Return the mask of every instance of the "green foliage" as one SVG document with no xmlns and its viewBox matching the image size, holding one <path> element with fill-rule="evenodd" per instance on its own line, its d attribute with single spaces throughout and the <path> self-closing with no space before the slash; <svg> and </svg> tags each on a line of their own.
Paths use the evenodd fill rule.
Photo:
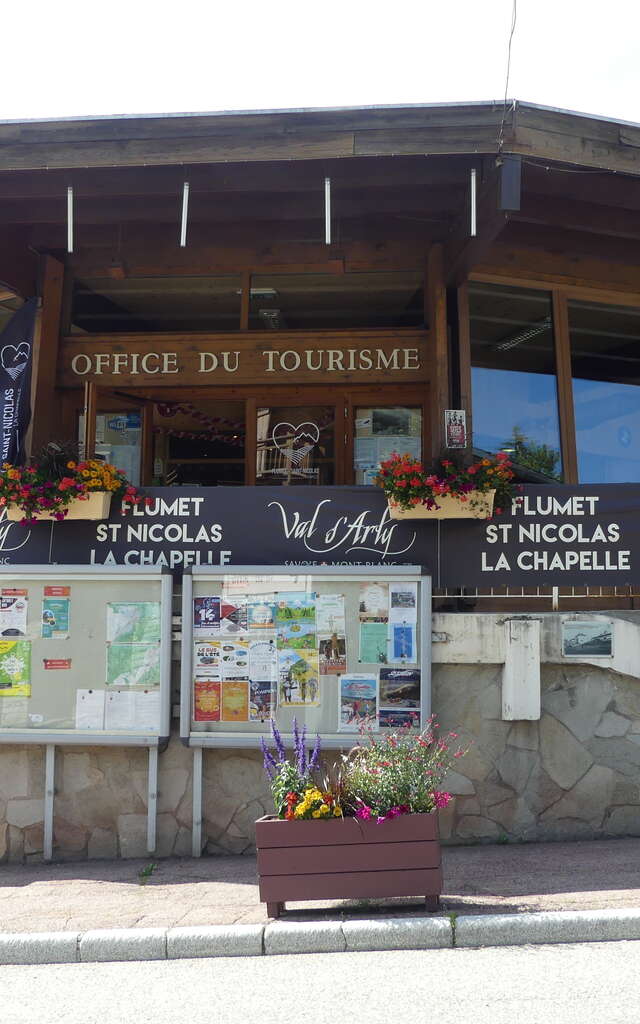
<svg viewBox="0 0 640 1024">
<path fill-rule="evenodd" d="M 513 448 L 512 456 L 515 463 L 555 480 L 561 480 L 560 464 L 560 452 L 547 445 L 534 442 L 526 437 L 519 426 L 513 426 L 512 435 L 505 447 Z"/>
</svg>

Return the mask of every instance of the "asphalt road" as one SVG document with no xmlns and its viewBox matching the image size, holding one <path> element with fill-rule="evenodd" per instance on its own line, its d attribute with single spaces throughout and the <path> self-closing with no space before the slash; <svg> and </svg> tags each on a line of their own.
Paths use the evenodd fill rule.
<svg viewBox="0 0 640 1024">
<path fill-rule="evenodd" d="M 632 1024 L 640 1019 L 640 941 L 493 949 L 352 953 L 135 963 L 0 967 L 0 1018 L 4 1024 L 189 1024 L 240 1024 L 287 1024 L 291 1021 L 307 1024 L 389 1024 L 422 1024 L 433 1019 L 486 1024 L 557 1024 Z"/>
</svg>

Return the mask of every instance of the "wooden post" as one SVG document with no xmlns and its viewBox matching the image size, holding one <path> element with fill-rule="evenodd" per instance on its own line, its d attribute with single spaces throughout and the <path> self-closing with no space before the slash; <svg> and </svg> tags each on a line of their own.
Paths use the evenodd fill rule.
<svg viewBox="0 0 640 1024">
<path fill-rule="evenodd" d="M 84 387 L 84 458 L 88 459 L 93 457 L 95 453 L 96 433 L 97 401 L 97 388 L 93 381 L 86 380 Z"/>
<path fill-rule="evenodd" d="M 458 353 L 460 384 L 460 407 L 466 411 L 467 441 L 467 448 L 470 452 L 473 447 L 472 414 L 472 391 L 470 321 L 469 307 L 468 284 L 465 280 L 458 288 L 456 297 L 457 305 L 458 337 Z"/>
<path fill-rule="evenodd" d="M 42 303 L 35 332 L 32 385 L 32 401 L 33 419 L 28 450 L 34 452 L 42 448 L 47 441 L 56 436 L 56 428 L 59 421 L 59 408 L 55 388 L 59 343 L 64 281 L 64 265 L 48 254 L 42 258 Z"/>
<path fill-rule="evenodd" d="M 431 411 L 431 434 L 432 456 L 436 458 L 444 444 L 444 410 L 449 404 L 449 363 L 446 300 L 446 291 L 443 264 L 443 246 L 437 243 L 430 248 L 427 259 L 426 288 L 425 296 L 431 343 L 430 347 Z"/>
<path fill-rule="evenodd" d="M 565 483 L 573 484 L 578 483 L 578 470 L 576 444 L 575 417 L 573 399 L 568 306 L 566 292 L 554 289 L 552 293 L 553 309 L 553 326 L 555 349 L 559 420 L 563 473 L 563 479 Z"/>
<path fill-rule="evenodd" d="M 250 303 L 251 293 L 251 271 L 245 271 L 241 277 L 241 294 L 240 317 L 240 330 L 245 331 L 249 328 Z"/>
<path fill-rule="evenodd" d="M 153 468 L 153 418 L 155 405 L 152 403 L 146 403 L 142 408 L 141 414 L 142 420 L 141 443 L 141 455 L 140 478 L 142 486 L 149 486 L 154 475 Z"/>
</svg>

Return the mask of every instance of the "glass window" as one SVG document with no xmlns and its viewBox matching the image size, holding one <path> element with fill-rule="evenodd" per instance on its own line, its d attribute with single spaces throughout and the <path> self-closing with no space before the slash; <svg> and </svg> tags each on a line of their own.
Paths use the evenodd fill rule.
<svg viewBox="0 0 640 1024">
<path fill-rule="evenodd" d="M 474 283 L 469 288 L 474 448 L 486 453 L 509 452 L 514 463 L 549 479 L 561 480 L 562 476 L 551 296 L 544 291 L 508 286 Z"/>
<path fill-rule="evenodd" d="M 198 332 L 237 331 L 240 326 L 241 279 L 238 275 L 221 277 L 111 278 L 76 280 L 74 284 L 71 330 L 90 334 L 101 333 L 165 332 L 180 331 Z"/>
<path fill-rule="evenodd" d="M 139 408 L 126 410 L 98 411 L 96 416 L 95 455 L 104 461 L 110 463 L 123 471 L 129 481 L 136 486 L 140 486 L 142 418 Z M 78 424 L 78 438 L 82 456 L 84 443 L 84 414 L 80 414 Z"/>
<path fill-rule="evenodd" d="M 360 407 L 355 410 L 354 453 L 354 467 L 355 483 L 361 485 L 372 484 L 377 473 L 380 463 L 394 452 L 408 453 L 419 460 L 422 456 L 422 413 L 419 407 L 387 406 L 389 407 Z"/>
<path fill-rule="evenodd" d="M 331 485 L 336 482 L 335 461 L 335 408 L 331 406 L 280 406 L 257 409 L 257 450 L 256 483 L 274 485 Z"/>
<path fill-rule="evenodd" d="M 570 301 L 569 306 L 572 369 L 579 479 L 583 483 L 640 482 L 640 309 L 576 301 Z"/>
<path fill-rule="evenodd" d="M 420 326 L 424 324 L 423 274 L 413 272 L 380 272 L 333 274 L 252 275 L 249 328 L 253 330 L 289 330 L 314 328 L 337 329 L 355 327 L 403 327 Z"/>
<path fill-rule="evenodd" d="M 154 482 L 158 485 L 243 486 L 245 477 L 245 411 L 243 402 L 224 402 L 202 399 L 196 406 L 188 401 L 158 403 L 154 410 Z"/>
</svg>

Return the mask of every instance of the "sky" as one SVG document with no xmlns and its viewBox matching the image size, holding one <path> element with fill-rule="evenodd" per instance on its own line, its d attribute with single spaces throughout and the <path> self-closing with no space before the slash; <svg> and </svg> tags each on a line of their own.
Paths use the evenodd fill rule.
<svg viewBox="0 0 640 1024">
<path fill-rule="evenodd" d="M 105 0 L 101 3 L 73 0 L 32 0 L 21 9 L 29 14 L 22 23 L 17 16 L 3 42 L 0 70 L 0 120 L 95 115 L 500 100 L 504 98 L 508 41 L 513 0 L 331 0 L 269 0 L 229 3 L 222 0 Z M 520 100 L 640 122 L 640 4 L 634 0 L 518 0 L 508 95 Z"/>
</svg>

